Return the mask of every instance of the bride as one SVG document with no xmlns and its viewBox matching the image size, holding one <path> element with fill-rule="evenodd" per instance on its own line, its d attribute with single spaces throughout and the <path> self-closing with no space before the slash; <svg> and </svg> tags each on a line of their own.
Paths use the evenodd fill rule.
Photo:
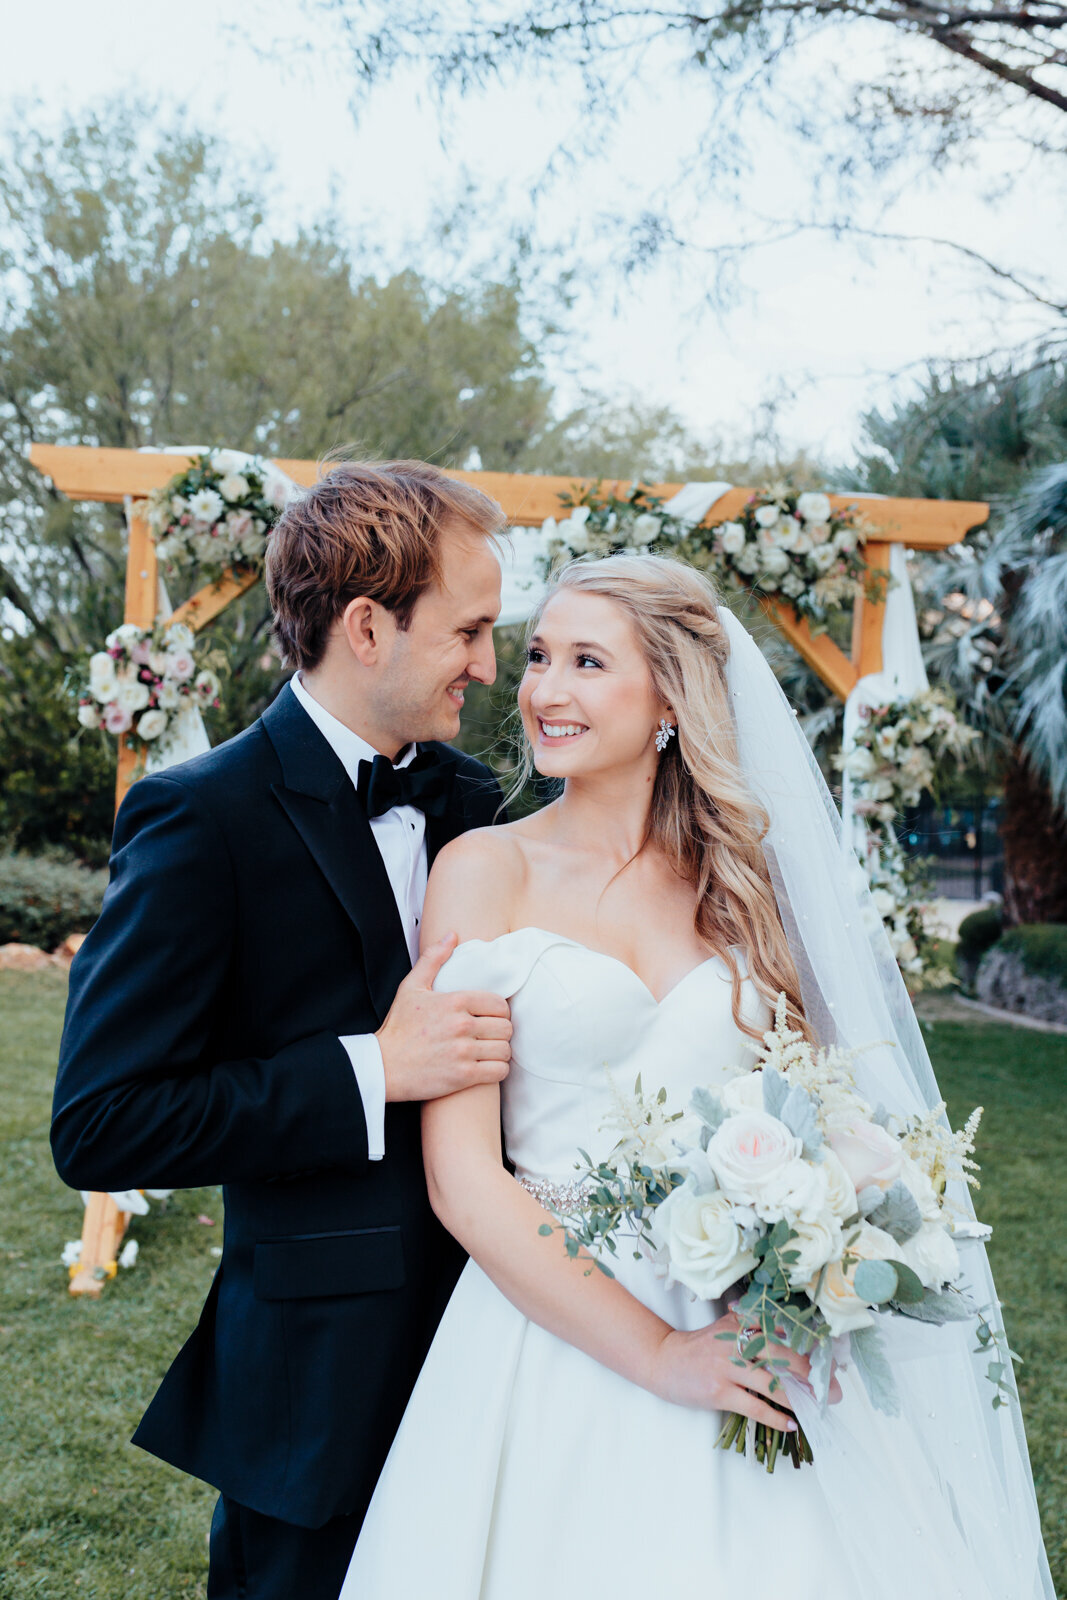
<svg viewBox="0 0 1067 1600">
<path fill-rule="evenodd" d="M 696 572 L 663 558 L 621 556 L 565 568 L 534 618 L 519 699 L 530 769 L 563 782 L 560 797 L 529 818 L 459 837 L 436 859 L 425 904 L 423 946 L 454 930 L 461 941 L 437 979 L 438 989 L 492 989 L 511 1000 L 513 1059 L 507 1080 L 427 1103 L 423 1115 L 426 1173 L 433 1207 L 471 1257 L 448 1307 L 375 1494 L 342 1591 L 342 1600 L 573 1600 L 591 1593 L 675 1592 L 816 1600 L 1051 1600 L 1017 1405 L 994 1411 L 970 1326 L 891 1323 L 886 1343 L 902 1397 L 899 1417 L 874 1412 L 852 1368 L 840 1371 L 825 1415 L 805 1387 L 807 1360 L 783 1348 L 785 1385 L 737 1362 L 736 1320 L 724 1303 L 696 1302 L 623 1247 L 612 1279 L 568 1258 L 558 1232 L 541 1235 L 547 1209 L 568 1209 L 579 1147 L 601 1160 L 617 1141 L 620 1100 L 638 1077 L 680 1111 L 697 1083 L 712 1086 L 754 1059 L 745 1046 L 771 1025 L 774 997 L 785 991 L 791 1024 L 820 1042 L 874 1045 L 857 1063 L 860 1091 L 901 1115 L 938 1100 L 922 1037 L 853 857 L 840 846 L 836 812 L 781 692 L 751 639 Z M 768 1474 L 749 1460 L 714 1448 L 723 1410 L 807 1432 L 816 1463 Z M 994 1298 L 980 1241 L 960 1246 L 973 1295 L 988 1307 Z"/>
</svg>

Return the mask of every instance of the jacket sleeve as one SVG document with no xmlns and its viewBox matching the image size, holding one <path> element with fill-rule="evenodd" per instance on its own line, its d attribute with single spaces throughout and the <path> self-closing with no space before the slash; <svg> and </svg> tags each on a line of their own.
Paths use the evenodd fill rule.
<svg viewBox="0 0 1067 1600">
<path fill-rule="evenodd" d="M 74 961 L 55 1092 L 51 1136 L 57 1171 L 74 1188 L 104 1190 L 140 1187 L 184 1187 L 272 1178 L 329 1167 L 358 1168 L 367 1162 L 367 1133 L 357 1084 L 347 1053 L 335 1034 L 324 1032 L 296 1040 L 271 1057 L 215 1061 L 208 1052 L 226 995 L 238 920 L 233 873 L 227 845 L 215 820 L 190 787 L 162 774 L 135 783 L 117 817 L 109 884 L 99 918 Z"/>
</svg>

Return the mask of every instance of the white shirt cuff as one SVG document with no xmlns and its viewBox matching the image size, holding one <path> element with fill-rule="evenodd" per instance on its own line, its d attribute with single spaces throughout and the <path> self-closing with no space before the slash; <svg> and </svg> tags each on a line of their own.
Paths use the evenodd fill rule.
<svg viewBox="0 0 1067 1600">
<path fill-rule="evenodd" d="M 379 1044 L 374 1034 L 340 1036 L 340 1042 L 347 1052 L 355 1074 L 363 1106 L 367 1132 L 369 1160 L 382 1160 L 385 1153 L 385 1135 L 384 1126 L 386 1095 L 384 1065 Z"/>
</svg>

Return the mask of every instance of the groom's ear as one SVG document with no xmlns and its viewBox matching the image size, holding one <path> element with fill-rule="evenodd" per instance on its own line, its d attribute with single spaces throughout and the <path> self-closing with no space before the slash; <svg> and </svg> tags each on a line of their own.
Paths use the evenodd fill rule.
<svg viewBox="0 0 1067 1600">
<path fill-rule="evenodd" d="M 349 648 L 363 666 L 372 667 L 380 661 L 384 637 L 391 620 L 387 611 L 380 603 L 366 597 L 358 597 L 348 602 L 341 617 L 341 626 Z"/>
</svg>

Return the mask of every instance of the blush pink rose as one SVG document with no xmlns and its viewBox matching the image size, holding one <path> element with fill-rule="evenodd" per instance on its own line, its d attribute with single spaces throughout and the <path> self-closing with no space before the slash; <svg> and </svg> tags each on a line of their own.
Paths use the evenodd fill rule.
<svg viewBox="0 0 1067 1600">
<path fill-rule="evenodd" d="M 827 1132 L 828 1144 L 840 1161 L 858 1194 L 865 1188 L 873 1186 L 885 1191 L 900 1177 L 903 1169 L 903 1155 L 899 1143 L 879 1125 L 856 1118 L 835 1118 Z"/>
</svg>

